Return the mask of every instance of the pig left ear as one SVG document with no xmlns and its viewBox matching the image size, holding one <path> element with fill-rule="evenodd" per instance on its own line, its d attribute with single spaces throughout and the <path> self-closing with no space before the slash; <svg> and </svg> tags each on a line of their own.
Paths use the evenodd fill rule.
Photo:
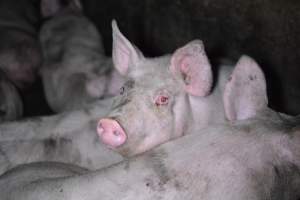
<svg viewBox="0 0 300 200">
<path fill-rule="evenodd" d="M 140 60 L 144 57 L 141 51 L 127 40 L 127 39 L 120 31 L 115 20 L 113 20 L 112 23 L 112 33 L 113 39 L 112 56 L 113 62 L 115 67 L 119 72 L 122 75 L 127 75 L 130 69 L 129 68 L 137 65 Z"/>
<path fill-rule="evenodd" d="M 212 72 L 210 63 L 206 54 L 204 48 L 202 41 L 198 40 L 194 40 L 176 51 L 173 55 L 171 59 L 171 64 L 170 69 L 174 76 L 179 75 L 184 79 L 185 85 L 185 90 L 190 94 L 196 96 L 200 96 L 202 97 L 208 95 L 211 89 L 213 80 Z"/>
<path fill-rule="evenodd" d="M 251 58 L 245 55 L 240 58 L 235 67 L 225 87 L 223 99 L 225 112 L 226 116 L 230 121 L 237 120 L 242 120 L 250 118 L 256 115 L 262 110 L 267 107 L 268 102 L 266 90 L 266 83 L 264 75 L 258 64 Z"/>
</svg>

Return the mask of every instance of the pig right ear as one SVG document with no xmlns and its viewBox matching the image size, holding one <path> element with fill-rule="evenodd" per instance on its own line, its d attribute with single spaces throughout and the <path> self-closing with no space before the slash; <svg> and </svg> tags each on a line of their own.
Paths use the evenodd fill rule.
<svg viewBox="0 0 300 200">
<path fill-rule="evenodd" d="M 115 68 L 120 72 L 120 74 L 124 75 L 128 74 L 129 66 L 133 65 L 134 66 L 143 58 L 144 58 L 143 54 L 139 51 L 139 49 L 130 43 L 120 31 L 115 20 L 113 20 L 112 23 L 112 34 L 113 38 L 112 57 Z"/>
<path fill-rule="evenodd" d="M 266 89 L 266 83 L 264 75 L 262 71 L 258 65 L 253 59 L 245 55 L 240 58 L 235 67 L 225 87 L 223 99 L 225 112 L 226 116 L 230 121 L 237 120 L 241 120 L 248 119 L 255 116 L 262 110 L 266 108 L 268 103 Z"/>
<path fill-rule="evenodd" d="M 171 64 L 170 69 L 174 76 L 178 75 L 182 78 L 185 83 L 185 90 L 190 94 L 196 96 L 204 96 L 208 95 L 211 89 L 213 80 L 212 72 L 210 63 L 204 49 L 204 46 L 201 40 L 194 40 L 176 51 L 173 55 L 171 59 Z"/>
</svg>

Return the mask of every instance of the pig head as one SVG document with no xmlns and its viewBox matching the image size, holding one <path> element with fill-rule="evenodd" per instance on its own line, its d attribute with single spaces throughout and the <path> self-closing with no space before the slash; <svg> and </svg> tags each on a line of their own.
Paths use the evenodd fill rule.
<svg viewBox="0 0 300 200">
<path fill-rule="evenodd" d="M 210 124 L 222 122 L 225 120 L 221 98 L 221 94 L 224 87 L 225 81 L 229 75 L 231 68 L 227 66 L 221 66 L 214 85 L 213 80 L 212 69 L 201 40 L 195 40 L 178 49 L 173 54 L 154 58 L 146 58 L 138 48 L 129 42 L 119 30 L 115 21 L 112 22 L 113 34 L 113 60 L 115 68 L 123 75 L 127 77 L 126 82 L 120 91 L 120 95 L 116 99 L 110 114 L 106 118 L 100 119 L 98 127 L 98 132 L 101 139 L 107 146 L 116 150 L 123 155 L 128 156 L 143 152 L 157 145 L 167 141 L 184 135 L 194 129 L 202 128 Z"/>
</svg>

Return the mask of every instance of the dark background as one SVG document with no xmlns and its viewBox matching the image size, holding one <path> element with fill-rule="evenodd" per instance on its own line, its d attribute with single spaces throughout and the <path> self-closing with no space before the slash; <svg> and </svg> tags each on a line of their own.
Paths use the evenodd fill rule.
<svg viewBox="0 0 300 200">
<path fill-rule="evenodd" d="M 158 56 L 167 53 L 171 53 L 177 48 L 196 38 L 203 40 L 209 57 L 212 63 L 216 60 L 223 57 L 231 58 L 234 62 L 243 54 L 247 54 L 253 57 L 260 65 L 266 74 L 268 87 L 269 105 L 276 110 L 292 114 L 300 114 L 300 23 L 300 1 L 296 0 L 225 0 L 221 1 L 217 0 L 112 0 L 108 1 L 94 0 L 84 0 L 83 4 L 85 13 L 97 26 L 103 37 L 108 56 L 111 52 L 111 20 L 115 17 L 121 30 L 128 39 L 134 43 L 148 56 Z"/>
</svg>

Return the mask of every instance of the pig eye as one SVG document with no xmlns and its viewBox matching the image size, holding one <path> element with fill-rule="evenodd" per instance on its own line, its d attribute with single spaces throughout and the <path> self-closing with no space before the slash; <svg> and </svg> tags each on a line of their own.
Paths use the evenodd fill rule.
<svg viewBox="0 0 300 200">
<path fill-rule="evenodd" d="M 125 87 L 124 86 L 120 88 L 120 95 L 123 95 L 125 91 Z"/>
<path fill-rule="evenodd" d="M 169 97 L 166 95 L 158 95 L 155 100 L 155 102 L 156 106 L 165 105 L 167 105 L 169 101 Z"/>
</svg>

